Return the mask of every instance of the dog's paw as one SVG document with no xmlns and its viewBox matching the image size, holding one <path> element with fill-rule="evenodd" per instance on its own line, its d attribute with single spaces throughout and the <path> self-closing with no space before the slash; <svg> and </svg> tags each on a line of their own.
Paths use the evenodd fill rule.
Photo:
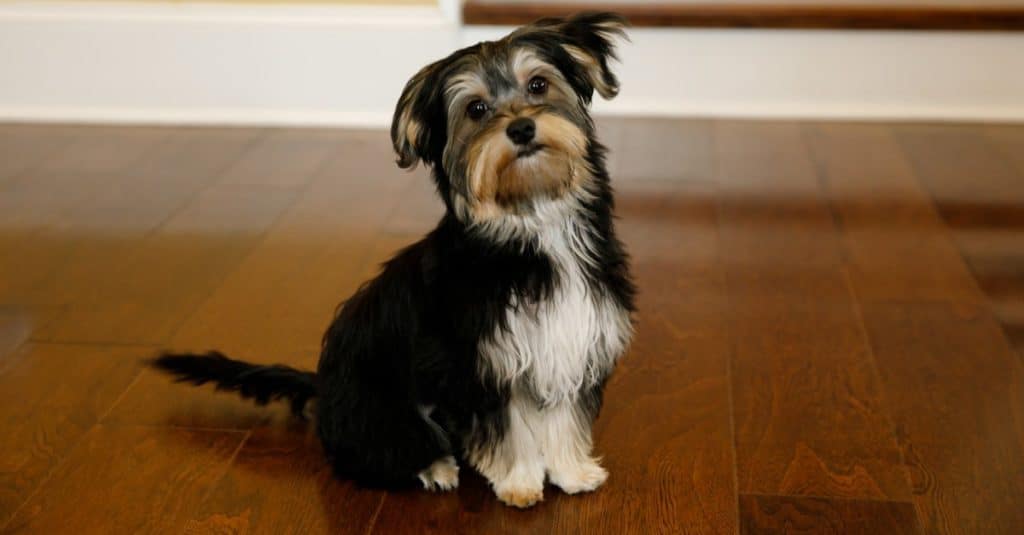
<svg viewBox="0 0 1024 535">
<path fill-rule="evenodd" d="M 457 488 L 459 482 L 458 479 L 459 468 L 453 456 L 446 456 L 434 462 L 427 468 L 418 473 L 418 477 L 425 489 L 433 491 L 448 491 Z"/>
<path fill-rule="evenodd" d="M 552 470 L 549 474 L 551 482 L 568 494 L 574 494 L 593 491 L 600 487 L 607 479 L 609 473 L 602 467 L 593 461 L 589 461 L 584 463 L 560 468 L 559 470 Z"/>
<path fill-rule="evenodd" d="M 495 492 L 499 500 L 507 505 L 523 509 L 528 508 L 543 500 L 543 486 L 537 487 L 504 486 L 500 485 L 495 487 Z"/>
</svg>

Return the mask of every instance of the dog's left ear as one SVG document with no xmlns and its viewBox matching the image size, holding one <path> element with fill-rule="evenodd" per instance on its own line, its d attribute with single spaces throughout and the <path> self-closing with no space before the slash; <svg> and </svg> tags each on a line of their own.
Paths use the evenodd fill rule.
<svg viewBox="0 0 1024 535">
<path fill-rule="evenodd" d="M 536 26 L 557 31 L 562 37 L 561 47 L 573 60 L 579 66 L 588 85 L 606 99 L 614 98 L 619 93 L 619 81 L 609 67 L 609 61 L 617 58 L 615 51 L 615 38 L 627 39 L 625 29 L 628 25 L 627 20 L 617 14 L 606 12 L 584 13 L 563 19 L 549 19 L 536 22 Z"/>
</svg>

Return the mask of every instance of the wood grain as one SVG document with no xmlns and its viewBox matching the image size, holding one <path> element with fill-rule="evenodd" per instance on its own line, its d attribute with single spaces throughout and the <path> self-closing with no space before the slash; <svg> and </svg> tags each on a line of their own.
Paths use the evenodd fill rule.
<svg viewBox="0 0 1024 535">
<path fill-rule="evenodd" d="M 1024 524 L 1024 509 L 1019 506 L 1024 493 L 1024 388 L 1024 366 L 1007 344 L 993 316 L 982 307 L 966 305 L 890 303 L 865 305 L 864 316 L 894 418 L 899 442 L 911 478 L 914 501 L 926 533 L 1013 533 Z"/>
<path fill-rule="evenodd" d="M 949 300 L 980 303 L 984 297 L 927 192 L 919 182 L 909 161 L 889 128 L 884 125 L 840 124 L 814 124 L 804 128 L 805 138 L 816 164 L 824 197 L 834 214 L 843 249 L 845 263 L 858 298 L 862 300 Z"/>
<path fill-rule="evenodd" d="M 5 363 L 10 361 L 4 358 L 27 340 L 40 320 L 38 312 L 22 307 L 10 305 L 0 305 L 0 369 L 5 369 Z"/>
<path fill-rule="evenodd" d="M 159 228 L 171 224 L 183 213 L 195 217 L 193 207 L 205 197 L 201 193 L 229 165 L 240 156 L 255 137 L 249 130 L 183 129 L 173 131 L 143 159 L 112 175 L 109 181 L 97 190 L 88 203 L 69 213 L 65 224 L 52 230 L 50 239 L 36 241 L 36 247 L 53 247 L 49 240 L 65 242 L 70 246 L 51 274 L 28 298 L 38 302 L 65 306 L 54 329 L 41 335 L 44 339 L 63 341 L 107 341 L 118 336 L 120 341 L 133 340 L 133 335 L 121 330 L 114 336 L 95 319 L 124 326 L 125 320 L 115 321 L 117 315 L 131 317 L 146 302 L 135 283 L 140 274 L 145 277 L 153 271 L 152 265 L 137 266 L 137 256 L 167 235 Z M 157 337 L 141 335 L 143 341 L 160 341 Z M 223 210 L 230 213 L 232 206 L 224 206 Z"/>
<path fill-rule="evenodd" d="M 6 533 L 63 533 L 70 529 L 83 533 L 180 533 L 176 526 L 183 513 L 194 509 L 223 474 L 245 435 L 235 432 L 189 430 L 153 427 L 117 427 L 97 426 L 87 435 L 64 463 L 58 467 L 40 491 L 24 505 L 6 527 Z"/>
<path fill-rule="evenodd" d="M 94 197 L 109 191 L 108 186 L 124 179 L 128 172 L 166 139 L 170 132 L 166 129 L 142 128 L 102 128 L 90 129 L 90 135 L 79 136 L 48 158 L 8 181 L 0 198 L 0 245 L 6 253 L 0 265 L 0 300 L 25 304 L 42 302 L 37 294 L 81 244 L 76 229 L 88 229 L 81 218 L 92 210 Z M 91 215 L 101 222 L 107 215 L 93 211 Z M 97 225 L 90 230 L 99 231 L 103 225 Z"/>
<path fill-rule="evenodd" d="M 65 458 L 79 440 L 110 408 L 138 373 L 139 365 L 134 357 L 144 348 L 125 347 L 31 344 L 0 358 L 0 445 L 0 521 L 0 526 L 10 519 L 13 513 Z"/>
<path fill-rule="evenodd" d="M 899 127 L 898 134 L 921 183 L 931 194 L 955 241 L 979 285 L 987 296 L 1006 333 L 1019 350 L 1019 354 L 1024 355 L 1024 232 L 1024 162 L 1024 136 L 1010 128 L 987 128 L 983 135 L 970 128 L 931 125 Z"/>
<path fill-rule="evenodd" d="M 760 495 L 740 495 L 740 533 L 764 535 L 783 534 L 799 534 L 872 535 L 879 534 L 894 535 L 923 533 L 918 523 L 912 504 L 900 502 L 887 502 L 808 497 L 770 496 Z"/>
<path fill-rule="evenodd" d="M 988 233 L 985 245 L 975 242 L 969 257 L 971 263 L 978 266 L 976 270 L 982 272 L 981 281 L 993 302 L 995 312 L 1011 342 L 1024 360 L 1024 236 L 1019 232 Z M 985 140 L 995 149 L 997 157 L 1001 157 L 1011 165 L 1017 184 L 1024 183 L 1024 131 L 1003 125 L 985 128 Z M 1019 229 L 1023 226 L 1024 198 L 1017 187 L 1008 191 L 1004 190 L 1008 204 L 1016 207 L 1019 217 L 1004 217 L 1003 220 L 1016 221 L 1012 226 Z M 987 179 L 990 175 L 982 175 Z"/>
<path fill-rule="evenodd" d="M 716 123 L 714 134 L 719 189 L 718 202 L 723 261 L 727 267 L 792 274 L 809 268 L 835 268 L 841 266 L 843 259 L 832 214 L 824 198 L 814 165 L 803 142 L 799 124 L 725 121 Z"/>
<path fill-rule="evenodd" d="M 714 152 L 712 148 L 713 138 L 713 126 L 711 122 L 698 120 L 646 119 L 622 119 L 607 122 L 601 133 L 615 149 L 610 155 L 610 172 L 618 184 L 628 180 L 698 181 L 709 182 L 713 181 Z"/>
<path fill-rule="evenodd" d="M 322 333 L 332 318 L 337 305 L 351 294 L 363 280 L 362 273 L 382 229 L 392 217 L 401 191 L 408 188 L 412 178 L 394 166 L 391 149 L 382 136 L 350 136 L 348 143 L 338 146 L 330 161 L 324 163 L 308 181 L 308 186 L 299 192 L 294 204 L 280 217 L 242 263 L 229 275 L 180 328 L 171 341 L 172 347 L 191 350 L 219 347 L 229 354 L 264 362 L 277 361 L 308 367 L 316 366 Z M 431 227 L 424 225 L 417 231 L 424 233 Z"/>
<path fill-rule="evenodd" d="M 564 0 L 549 3 L 532 0 L 469 0 L 463 6 L 463 20 L 469 24 L 498 25 L 522 25 L 544 17 L 565 16 L 584 10 L 605 10 L 620 13 L 636 27 L 719 27 L 742 28 L 840 29 L 965 30 L 1019 30 L 1024 28 L 1024 7 L 1015 2 L 894 2 L 886 4 L 868 1 L 818 2 L 781 1 L 761 2 L 748 0 L 735 2 L 726 0 L 699 1 L 651 2 Z"/>
<path fill-rule="evenodd" d="M 182 532 L 193 534 L 219 533 L 278 534 L 330 534 L 367 533 L 383 497 L 383 492 L 357 489 L 353 484 L 336 480 L 324 458 L 317 438 L 310 428 L 300 425 L 293 425 L 284 429 L 259 428 L 255 430 L 239 451 L 227 473 L 208 494 L 201 505 L 183 517 Z"/>
<path fill-rule="evenodd" d="M 229 186 L 215 186 L 201 192 L 154 231 L 144 237 L 114 264 L 88 254 L 81 268 L 97 277 L 80 280 L 69 271 L 58 281 L 62 286 L 80 284 L 63 297 L 52 290 L 45 302 L 57 302 L 66 305 L 63 313 L 38 333 L 38 339 L 55 341 L 96 342 L 113 341 L 164 344 L 189 315 L 249 253 L 262 238 L 266 230 L 294 199 L 294 193 L 286 190 Z M 81 247 L 88 248 L 94 243 L 87 240 Z M 94 260 L 99 265 L 85 265 Z"/>
<path fill-rule="evenodd" d="M 287 188 L 298 188 L 309 182 L 320 168 L 331 159 L 339 148 L 345 146 L 353 136 L 349 132 L 330 129 L 275 129 L 267 131 L 249 151 L 219 178 L 218 183 L 227 185 L 268 186 Z"/>
<path fill-rule="evenodd" d="M 73 127 L 60 127 L 37 125 L 26 125 L 0 124 L 0 192 L 9 183 L 23 173 L 32 169 L 74 141 L 82 129 Z"/>
<path fill-rule="evenodd" d="M 847 274 L 840 263 L 837 231 L 795 126 L 738 123 L 722 125 L 718 132 L 721 201 L 720 222 L 731 308 L 732 375 L 739 492 L 879 499 L 909 499 L 909 493 L 872 358 L 859 321 Z M 751 191 L 770 183 L 772 194 L 752 199 Z M 784 198 L 784 210 L 777 213 L 774 198 Z"/>
</svg>

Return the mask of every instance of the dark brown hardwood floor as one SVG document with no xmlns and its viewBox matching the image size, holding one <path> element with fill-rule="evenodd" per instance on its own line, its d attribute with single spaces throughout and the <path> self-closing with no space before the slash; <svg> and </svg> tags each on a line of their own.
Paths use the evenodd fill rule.
<svg viewBox="0 0 1024 535">
<path fill-rule="evenodd" d="M 280 407 L 255 408 L 230 396 L 171 384 L 138 364 L 160 348 L 221 349 L 243 359 L 314 367 L 320 336 L 336 305 L 396 249 L 426 233 L 441 212 L 425 174 L 398 171 L 384 131 L 0 125 L 0 531 L 7 533 L 938 533 L 1017 534 L 1024 525 L 1024 126 L 620 119 L 601 121 L 601 136 L 611 148 L 621 234 L 630 249 L 641 292 L 636 341 L 609 384 L 595 442 L 612 477 L 596 494 L 570 497 L 549 488 L 544 503 L 526 512 L 502 507 L 468 468 L 456 493 L 366 491 L 332 479 L 311 430 Z"/>
</svg>

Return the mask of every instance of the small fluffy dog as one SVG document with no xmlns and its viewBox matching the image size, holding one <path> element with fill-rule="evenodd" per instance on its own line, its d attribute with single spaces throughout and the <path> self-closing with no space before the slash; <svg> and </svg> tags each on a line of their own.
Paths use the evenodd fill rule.
<svg viewBox="0 0 1024 535">
<path fill-rule="evenodd" d="M 378 276 L 361 287 L 340 309 L 324 337 L 317 373 L 280 366 L 258 366 L 211 354 L 164 354 L 151 364 L 193 384 L 211 383 L 262 403 L 283 398 L 300 414 L 309 399 L 317 398 L 318 433 L 337 475 L 368 486 L 391 488 L 420 483 L 428 489 L 447 490 L 458 486 L 458 457 L 485 475 L 502 503 L 526 508 L 542 500 L 545 479 L 569 493 L 593 491 L 608 477 L 592 453 L 591 427 L 601 405 L 603 385 L 631 338 L 634 291 L 623 247 L 614 234 L 612 189 L 588 109 L 594 90 L 607 99 L 616 95 L 619 83 L 607 65 L 614 55 L 612 38 L 624 36 L 624 20 L 614 14 L 590 13 L 563 19 L 545 19 L 517 30 L 500 40 L 470 46 L 423 68 L 406 85 L 397 104 L 390 135 L 401 167 L 411 168 L 421 161 L 430 167 L 446 212 L 434 230 L 387 262 Z"/>
</svg>

